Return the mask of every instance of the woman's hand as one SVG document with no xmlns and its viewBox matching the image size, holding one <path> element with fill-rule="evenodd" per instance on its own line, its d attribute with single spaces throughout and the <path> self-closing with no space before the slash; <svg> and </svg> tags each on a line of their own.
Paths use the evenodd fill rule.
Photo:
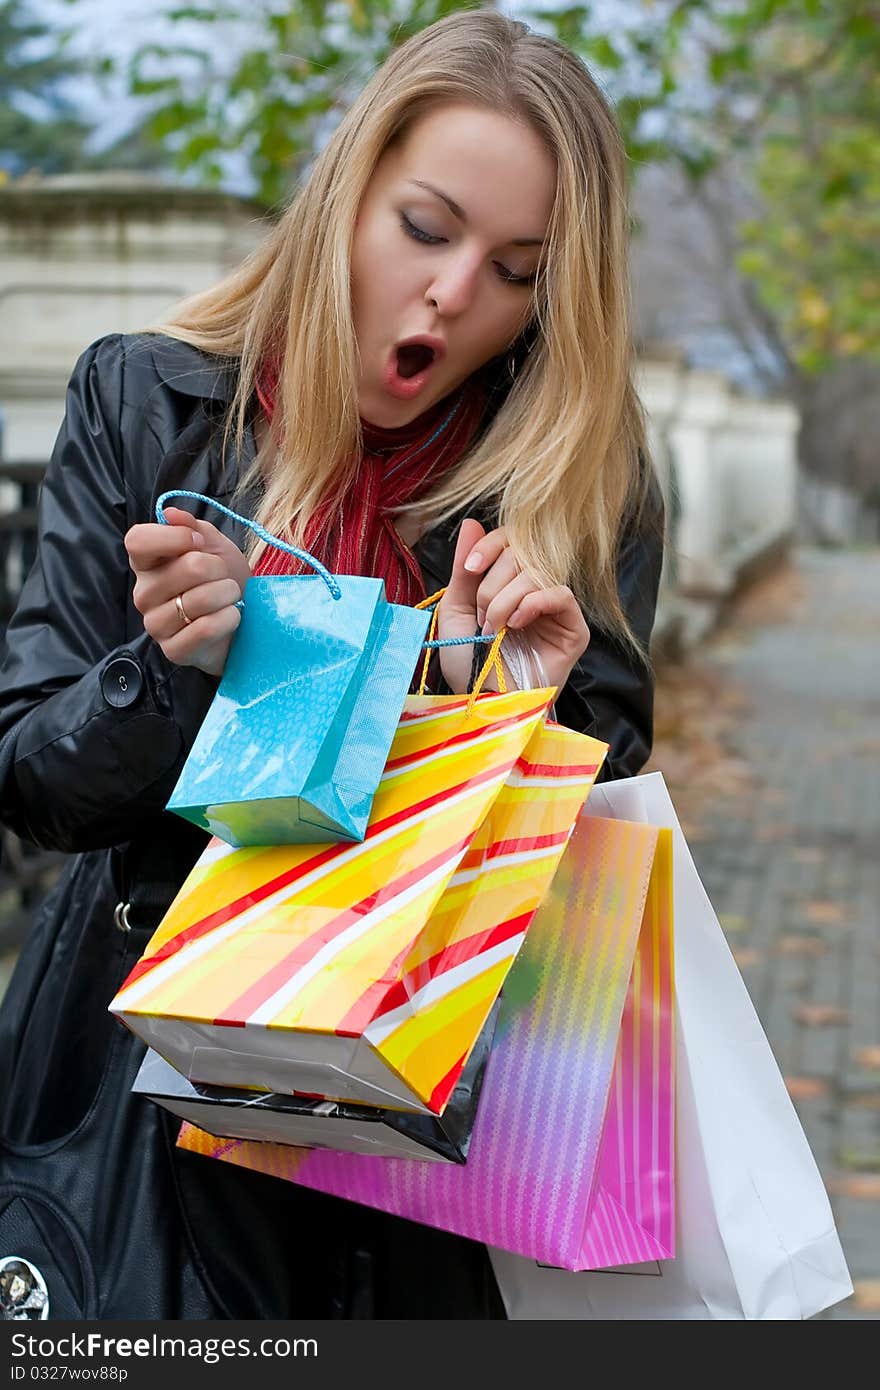
<svg viewBox="0 0 880 1390">
<path fill-rule="evenodd" d="M 471 636 L 480 628 L 485 633 L 496 633 L 503 626 L 523 633 L 539 659 L 549 685 L 561 687 L 590 642 L 589 629 L 572 591 L 564 586 L 545 588 L 520 570 L 502 527 L 487 534 L 477 520 L 467 519 L 461 525 L 449 584 L 438 609 L 438 637 Z M 472 667 L 473 646 L 440 648 L 441 670 L 451 690 L 462 694 L 467 688 Z M 494 681 L 487 681 L 487 688 L 494 688 Z"/>
<path fill-rule="evenodd" d="M 194 666 L 218 678 L 223 672 L 231 640 L 242 614 L 234 605 L 240 600 L 251 571 L 245 556 L 236 545 L 211 524 L 197 519 L 183 509 L 167 508 L 165 514 L 170 524 L 139 524 L 127 531 L 124 541 L 136 579 L 132 600 L 143 617 L 145 629 L 174 664 Z"/>
</svg>

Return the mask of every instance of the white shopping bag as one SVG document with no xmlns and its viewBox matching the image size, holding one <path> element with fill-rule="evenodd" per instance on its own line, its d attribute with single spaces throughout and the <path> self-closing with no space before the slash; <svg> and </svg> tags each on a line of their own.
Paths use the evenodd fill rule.
<svg viewBox="0 0 880 1390">
<path fill-rule="evenodd" d="M 596 786 L 584 813 L 640 821 L 673 829 L 676 1026 L 677 1255 L 674 1260 L 624 1270 L 572 1273 L 542 1267 L 507 1252 L 490 1251 L 509 1317 L 516 1319 L 675 1320 L 798 1320 L 807 1318 L 851 1295 L 852 1287 L 823 1183 L 757 1015 L 698 875 L 660 772 Z"/>
</svg>

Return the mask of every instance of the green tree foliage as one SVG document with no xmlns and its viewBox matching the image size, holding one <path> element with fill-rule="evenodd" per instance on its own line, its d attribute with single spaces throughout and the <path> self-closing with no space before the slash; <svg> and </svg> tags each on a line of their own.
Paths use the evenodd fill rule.
<svg viewBox="0 0 880 1390">
<path fill-rule="evenodd" d="M 633 160 L 660 157 L 675 160 L 695 191 L 720 167 L 734 159 L 755 196 L 756 215 L 734 228 L 736 266 L 753 287 L 758 305 L 784 346 L 795 373 L 810 376 L 847 357 L 880 357 L 880 5 L 876 0 L 645 0 L 621 7 L 623 21 L 611 35 L 596 31 L 590 6 L 535 8 L 535 21 L 571 44 L 602 74 L 617 102 Z"/>
<path fill-rule="evenodd" d="M 754 197 L 757 215 L 730 228 L 731 253 L 792 381 L 849 356 L 880 356 L 880 235 L 880 4 L 875 0 L 621 0 L 613 26 L 599 27 L 592 5 L 536 0 L 531 11 L 516 8 L 535 28 L 555 34 L 583 56 L 614 98 L 635 172 L 648 161 L 674 160 L 696 194 L 716 170 L 733 162 Z M 243 170 L 266 206 L 280 202 L 364 82 L 395 45 L 447 13 L 478 6 L 457 0 L 202 0 L 185 6 L 167 0 L 156 12 L 156 30 L 169 38 L 138 50 L 129 64 L 129 85 L 148 107 L 143 133 L 170 154 L 178 169 L 217 185 Z"/>
<path fill-rule="evenodd" d="M 740 269 L 756 280 L 763 302 L 780 323 L 796 360 L 808 372 L 820 371 L 842 357 L 870 355 L 880 360 L 880 7 L 875 7 L 874 28 L 869 32 L 859 23 L 866 15 L 846 15 L 847 5 L 840 0 L 835 20 L 830 7 L 802 35 L 791 56 L 756 162 L 756 182 L 763 210 L 762 215 L 741 225 Z"/>
<path fill-rule="evenodd" d="M 205 184 L 222 184 L 231 170 L 245 166 L 256 196 L 270 207 L 284 199 L 304 166 L 366 80 L 393 48 L 432 22 L 456 10 L 477 7 L 452 0 L 250 0 L 209 0 L 194 5 L 167 4 L 157 11 L 157 32 L 169 32 L 169 41 L 144 46 L 134 54 L 129 67 L 130 90 L 150 106 L 143 133 L 168 149 L 178 170 L 196 173 Z M 187 42 L 175 41 L 174 30 L 187 35 Z"/>
<path fill-rule="evenodd" d="M 80 64 L 65 54 L 63 45 L 21 0 L 0 0 L 0 177 L 17 176 L 32 170 L 55 174 L 75 167 L 80 161 L 87 127 L 77 116 L 65 89 L 70 80 L 81 70 Z"/>
</svg>

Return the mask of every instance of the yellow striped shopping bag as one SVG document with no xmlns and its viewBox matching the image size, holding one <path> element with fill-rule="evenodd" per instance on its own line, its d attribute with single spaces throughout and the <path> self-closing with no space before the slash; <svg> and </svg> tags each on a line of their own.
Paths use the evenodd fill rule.
<svg viewBox="0 0 880 1390">
<path fill-rule="evenodd" d="M 308 1095 L 427 1113 L 441 1114 L 553 875 L 606 751 L 606 744 L 546 721 L 554 690 L 546 689 L 489 696 L 408 696 L 362 843 L 236 848 L 212 839 L 110 1008 L 177 1070 L 199 1083 Z"/>
</svg>

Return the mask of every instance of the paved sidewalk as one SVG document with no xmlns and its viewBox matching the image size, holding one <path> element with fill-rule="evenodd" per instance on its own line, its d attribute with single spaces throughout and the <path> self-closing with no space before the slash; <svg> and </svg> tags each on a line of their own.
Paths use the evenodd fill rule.
<svg viewBox="0 0 880 1390">
<path fill-rule="evenodd" d="M 685 811 L 694 857 L 735 953 L 831 1193 L 856 1295 L 823 1317 L 880 1318 L 880 552 L 800 550 L 784 601 L 760 612 L 761 587 L 695 661 L 731 706 L 723 729 L 718 793 L 702 795 Z M 673 797 L 688 781 L 672 754 L 669 758 Z M 664 743 L 660 741 L 653 765 L 664 767 Z"/>
</svg>

